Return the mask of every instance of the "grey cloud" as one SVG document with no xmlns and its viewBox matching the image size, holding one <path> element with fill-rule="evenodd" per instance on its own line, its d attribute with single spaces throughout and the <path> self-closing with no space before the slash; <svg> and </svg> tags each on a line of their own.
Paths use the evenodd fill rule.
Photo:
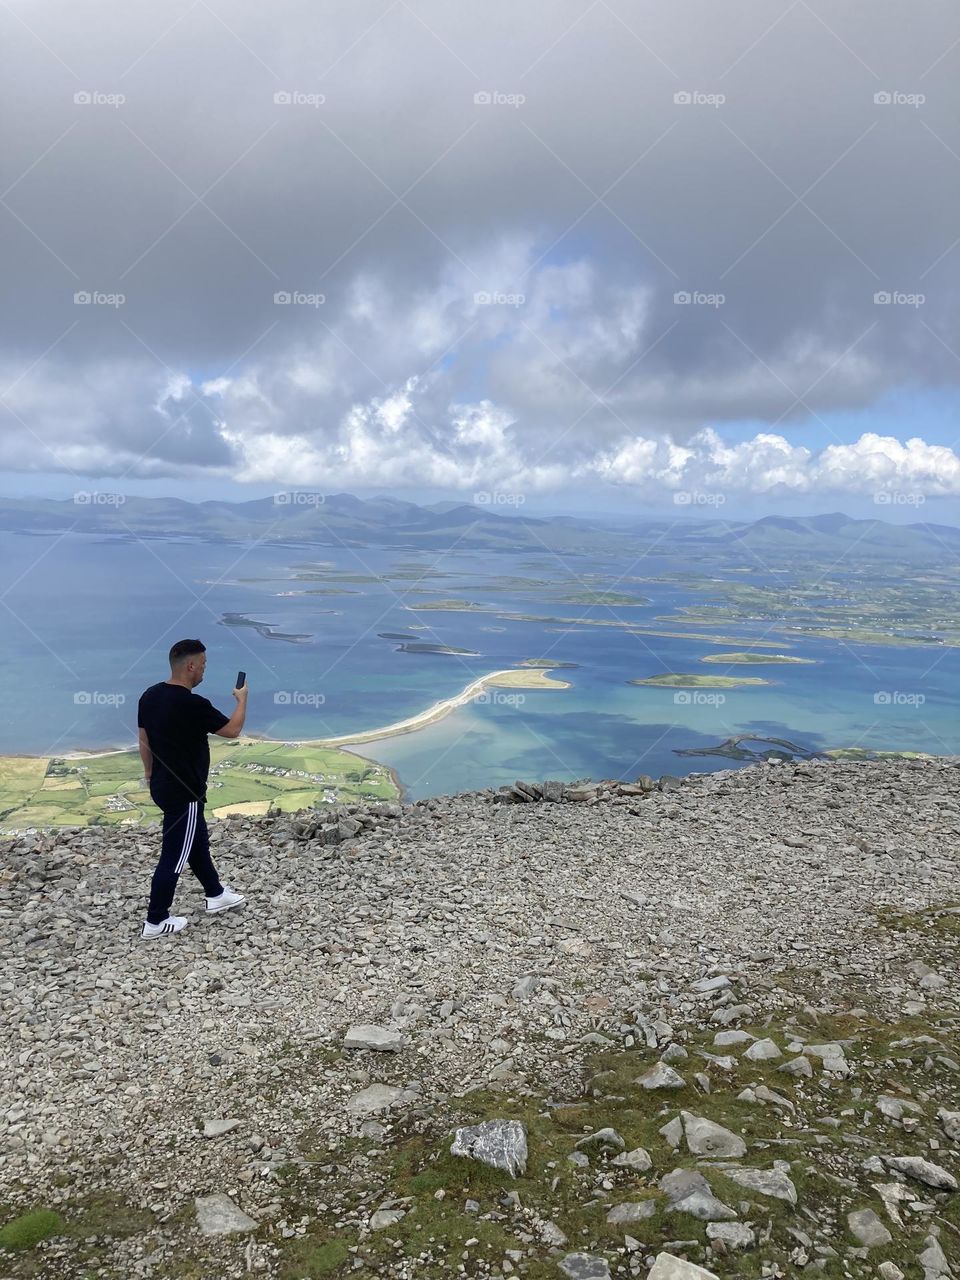
<svg viewBox="0 0 960 1280">
<path fill-rule="evenodd" d="M 808 391 L 816 411 L 859 407 L 908 380 L 955 384 L 960 362 L 954 354 L 960 247 L 954 247 L 959 190 L 956 13 L 947 3 L 849 3 L 839 12 L 817 0 L 630 4 L 562 0 L 317 4 L 146 3 L 134 8 L 14 1 L 0 13 L 6 67 L 0 80 L 5 137 L 0 226 L 8 304 L 0 321 L 0 357 L 14 380 L 49 348 L 11 401 L 46 440 L 90 433 L 140 465 L 229 467 L 233 454 L 217 426 L 223 400 L 210 396 L 165 435 L 155 391 L 172 372 L 194 380 L 256 378 L 241 414 L 249 429 L 337 437 L 351 405 L 386 395 L 423 371 L 417 411 L 438 448 L 449 447 L 449 404 L 489 396 L 515 417 L 517 437 L 536 449 L 580 416 L 570 438 L 658 428 L 685 439 L 706 420 L 754 416 L 799 421 L 791 399 Z M 482 290 L 528 295 L 511 323 L 472 304 Z M 75 306 L 76 290 L 122 291 L 122 307 Z M 874 305 L 876 291 L 924 292 L 923 307 Z M 323 307 L 274 305 L 276 291 L 324 292 Z M 725 294 L 723 307 L 674 304 L 676 291 Z M 325 94 L 323 106 L 274 103 L 275 93 Z M 875 93 L 925 94 L 923 106 L 874 103 Z M 526 96 L 523 105 L 474 103 L 476 92 Z M 675 93 L 726 95 L 722 106 L 674 102 Z M 582 299 L 550 296 L 576 287 L 572 262 L 585 262 Z M 16 421 L 0 419 L 7 455 L 17 458 Z M 74 94 L 124 94 L 123 104 L 74 102 Z M 99 378 L 119 370 L 112 392 Z"/>
</svg>

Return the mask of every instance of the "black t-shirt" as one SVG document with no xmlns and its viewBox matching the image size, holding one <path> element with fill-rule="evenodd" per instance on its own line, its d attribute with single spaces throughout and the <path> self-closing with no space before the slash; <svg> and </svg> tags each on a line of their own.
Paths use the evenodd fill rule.
<svg viewBox="0 0 960 1280">
<path fill-rule="evenodd" d="M 230 720 L 205 698 L 180 685 L 174 685 L 164 681 L 151 686 L 139 697 L 137 726 L 145 729 L 153 758 L 150 794 L 170 805 L 194 801 L 205 802 L 210 756 L 207 735 L 218 731 Z"/>
</svg>

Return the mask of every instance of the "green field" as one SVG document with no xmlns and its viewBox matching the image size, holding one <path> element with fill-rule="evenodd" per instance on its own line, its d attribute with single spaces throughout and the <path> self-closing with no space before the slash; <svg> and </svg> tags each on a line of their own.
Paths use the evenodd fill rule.
<svg viewBox="0 0 960 1280">
<path fill-rule="evenodd" d="M 388 767 L 341 749 L 286 743 L 210 739 L 211 764 L 205 809 L 208 817 L 223 817 L 226 810 L 264 814 L 270 806 L 288 812 L 326 803 L 399 799 L 399 789 Z M 159 821 L 160 812 L 140 784 L 142 766 L 138 750 L 81 758 L 45 757 L 0 757 L 0 832 L 47 826 L 143 824 Z"/>
</svg>

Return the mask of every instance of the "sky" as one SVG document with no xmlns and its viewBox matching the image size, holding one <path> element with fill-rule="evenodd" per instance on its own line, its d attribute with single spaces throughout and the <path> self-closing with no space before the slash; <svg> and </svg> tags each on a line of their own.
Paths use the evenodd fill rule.
<svg viewBox="0 0 960 1280">
<path fill-rule="evenodd" d="M 648 0 L 274 0 L 143 0 L 135 6 L 9 0 L 0 7 L 0 235 L 6 303 L 0 318 L 0 494 L 65 497 L 89 489 L 242 500 L 292 488 L 496 505 L 501 511 L 742 516 L 839 510 L 886 519 L 960 522 L 960 218 L 960 10 L 945 0 L 812 0 Z"/>
</svg>

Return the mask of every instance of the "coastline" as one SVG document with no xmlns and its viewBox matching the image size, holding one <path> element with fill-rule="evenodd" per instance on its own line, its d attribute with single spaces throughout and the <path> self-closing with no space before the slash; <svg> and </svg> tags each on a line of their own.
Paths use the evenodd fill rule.
<svg viewBox="0 0 960 1280">
<path fill-rule="evenodd" d="M 334 747 L 378 741 L 416 731 L 444 718 L 458 707 L 471 701 L 489 684 L 494 687 L 524 689 L 569 688 L 569 682 L 549 678 L 549 673 L 542 670 L 508 668 L 489 673 L 473 681 L 457 694 L 437 701 L 424 711 L 405 719 L 380 728 L 330 738 L 298 739 L 299 745 Z M 238 741 L 267 742 L 278 740 L 256 735 L 242 735 Z M 524 677 L 523 683 L 516 677 Z M 540 677 L 531 680 L 526 677 Z"/>
<path fill-rule="evenodd" d="M 405 719 L 379 728 L 326 738 L 274 738 L 264 735 L 244 733 L 234 741 L 238 743 L 292 743 L 305 746 L 335 747 L 378 741 L 416 731 L 440 720 L 457 708 L 471 701 L 489 684 L 494 687 L 524 689 L 569 688 L 569 682 L 550 678 L 549 672 L 542 669 L 528 669 L 507 668 L 491 672 L 472 681 L 458 693 L 448 698 L 439 700 L 423 711 Z M 51 754 L 65 760 L 86 760 L 137 751 L 137 744 L 133 742 L 130 746 L 100 750 L 78 750 Z M 52 755 L 32 753 L 12 753 L 6 758 L 31 759 L 47 759 Z"/>
</svg>

